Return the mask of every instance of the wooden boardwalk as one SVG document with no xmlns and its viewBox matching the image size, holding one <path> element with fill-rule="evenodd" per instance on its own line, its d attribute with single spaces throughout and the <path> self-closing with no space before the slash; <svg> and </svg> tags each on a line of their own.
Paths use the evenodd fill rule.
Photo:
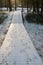
<svg viewBox="0 0 43 65">
<path fill-rule="evenodd" d="M 5 39 L 2 46 L 0 50 L 0 65 L 43 65 L 41 59 L 38 54 L 29 36 L 26 30 L 25 29 L 25 28 L 22 21 L 21 12 L 20 11 L 16 11 L 15 13 L 14 11 L 14 14 L 11 25 Z"/>
</svg>

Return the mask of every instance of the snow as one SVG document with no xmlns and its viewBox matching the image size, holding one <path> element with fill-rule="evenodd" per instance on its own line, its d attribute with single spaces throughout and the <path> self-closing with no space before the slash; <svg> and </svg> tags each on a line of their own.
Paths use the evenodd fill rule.
<svg viewBox="0 0 43 65">
<path fill-rule="evenodd" d="M 1 25 L 0 23 L 0 46 L 1 46 L 5 38 L 5 36 L 9 28 L 11 22 L 12 16 L 12 15 L 13 14 L 9 13 L 5 15 L 8 16 L 4 21 Z"/>
<path fill-rule="evenodd" d="M 41 59 L 38 54 L 30 38 L 30 37 L 27 32 L 24 26 L 22 21 L 21 12 L 20 11 L 16 11 L 15 13 L 14 11 L 14 14 L 11 25 L 10 26 L 9 30 L 4 41 L 2 46 L 0 50 L 0 64 L 3 65 L 43 65 L 41 61 Z"/>
<path fill-rule="evenodd" d="M 3 7 L 4 8 L 0 8 L 0 10 L 4 10 L 7 11 L 7 8 Z"/>
<path fill-rule="evenodd" d="M 27 31 L 30 37 L 30 38 L 34 45 L 40 56 L 43 62 L 43 25 L 38 24 L 40 25 L 37 24 L 29 23 L 25 20 L 24 24 L 25 28 Z"/>
</svg>

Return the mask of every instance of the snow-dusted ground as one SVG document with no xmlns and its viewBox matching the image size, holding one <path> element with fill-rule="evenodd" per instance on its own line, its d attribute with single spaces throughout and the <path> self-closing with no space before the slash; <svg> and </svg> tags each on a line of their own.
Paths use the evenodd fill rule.
<svg viewBox="0 0 43 65">
<path fill-rule="evenodd" d="M 4 8 L 0 8 L 0 10 L 5 11 L 7 11 L 7 8 L 3 7 Z M 16 10 L 22 11 L 22 8 L 21 7 L 17 7 Z M 25 13 L 26 11 L 27 13 L 27 8 L 23 8 L 23 10 Z M 16 9 L 13 7 L 12 10 L 13 11 Z M 31 10 L 32 13 L 33 9 L 33 7 Z M 30 10 L 30 8 L 28 8 L 29 12 Z M 8 10 L 9 12 L 9 7 Z"/>
<path fill-rule="evenodd" d="M 29 34 L 29 36 L 31 40 L 35 46 L 35 47 L 37 50 L 42 59 L 43 62 L 43 26 L 41 25 L 33 24 L 26 22 L 26 21 L 25 19 L 24 25 L 26 29 Z M 7 19 L 3 22 L 4 23 L 0 25 L 0 42 L 3 43 L 1 42 L 5 37 L 6 32 L 9 28 L 9 26 L 11 22 L 11 21 L 10 15 L 12 14 L 7 14 L 9 15 Z M 26 10 L 25 9 L 25 11 L 26 11 Z M 9 21 L 8 22 L 8 20 L 9 20 Z"/>
<path fill-rule="evenodd" d="M 30 38 L 38 52 L 43 62 L 43 26 L 41 25 L 29 23 L 25 20 L 24 25 L 30 37 Z"/>
<path fill-rule="evenodd" d="M 14 14 L 11 25 L 10 26 L 9 30 L 3 43 L 2 47 L 0 49 L 0 65 L 43 65 L 42 61 L 37 52 L 30 38 L 30 36 L 28 36 L 28 34 L 23 24 L 22 18 L 21 15 L 21 11 L 17 11 L 15 12 L 14 13 Z"/>
<path fill-rule="evenodd" d="M 8 30 L 10 25 L 13 14 L 14 13 L 9 13 L 7 14 L 8 16 L 4 21 L 1 25 L 0 23 L 0 47 L 2 45 L 3 41 Z"/>
</svg>

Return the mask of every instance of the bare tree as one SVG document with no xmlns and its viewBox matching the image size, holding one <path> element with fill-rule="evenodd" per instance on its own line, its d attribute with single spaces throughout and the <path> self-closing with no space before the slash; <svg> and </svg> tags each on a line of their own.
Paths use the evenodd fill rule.
<svg viewBox="0 0 43 65">
<path fill-rule="evenodd" d="M 10 11 L 12 11 L 11 0 L 8 0 L 8 3 Z"/>
<path fill-rule="evenodd" d="M 16 0 L 15 1 L 15 11 L 16 9 Z"/>
<path fill-rule="evenodd" d="M 43 11 L 43 0 L 41 0 L 41 15 Z"/>
</svg>

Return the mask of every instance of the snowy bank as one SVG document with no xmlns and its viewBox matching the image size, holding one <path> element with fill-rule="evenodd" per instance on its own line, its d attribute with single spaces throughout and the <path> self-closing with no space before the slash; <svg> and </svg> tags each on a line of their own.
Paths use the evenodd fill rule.
<svg viewBox="0 0 43 65">
<path fill-rule="evenodd" d="M 8 17 L 4 20 L 2 24 L 0 24 L 0 46 L 1 46 L 5 38 L 5 36 L 8 30 L 12 19 L 13 13 L 8 13 L 7 15 Z"/>
<path fill-rule="evenodd" d="M 31 39 L 31 40 L 33 43 L 40 56 L 43 62 L 43 26 L 41 25 L 29 23 L 25 20 L 24 24 L 25 28 L 27 31 Z"/>
</svg>

